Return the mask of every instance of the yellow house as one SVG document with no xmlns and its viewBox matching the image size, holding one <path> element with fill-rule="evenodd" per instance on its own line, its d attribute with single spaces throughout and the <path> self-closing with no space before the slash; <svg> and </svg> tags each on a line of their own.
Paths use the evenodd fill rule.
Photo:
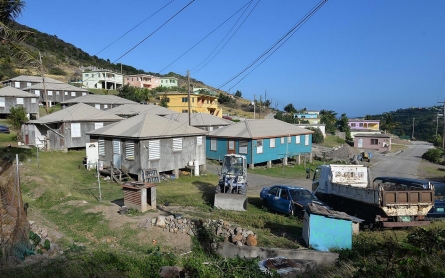
<svg viewBox="0 0 445 278">
<path fill-rule="evenodd" d="M 218 107 L 218 99 L 216 96 L 196 94 L 192 93 L 190 96 L 190 109 L 192 113 L 204 113 L 213 115 L 222 118 L 222 109 Z M 169 97 L 168 108 L 177 112 L 182 113 L 188 113 L 188 96 L 186 93 L 174 92 L 169 92 L 165 94 Z M 164 95 L 164 93 L 158 93 L 158 95 L 161 99 Z"/>
</svg>

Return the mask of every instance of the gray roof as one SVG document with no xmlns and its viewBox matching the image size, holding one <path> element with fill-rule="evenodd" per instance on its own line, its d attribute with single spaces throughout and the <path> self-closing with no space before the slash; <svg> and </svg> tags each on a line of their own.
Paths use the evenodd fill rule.
<svg viewBox="0 0 445 278">
<path fill-rule="evenodd" d="M 132 117 L 127 119 L 87 133 L 87 134 L 108 137 L 134 138 L 138 138 L 142 139 L 147 138 L 156 138 L 186 136 L 205 135 L 207 132 L 197 128 L 152 114 L 147 113 Z"/>
<path fill-rule="evenodd" d="M 191 113 L 191 125 L 194 126 L 226 126 L 231 124 L 234 122 L 220 118 L 216 116 L 204 113 Z M 189 120 L 188 113 L 174 113 L 164 116 L 164 118 L 165 118 L 188 124 Z"/>
<path fill-rule="evenodd" d="M 33 76 L 21 75 L 1 82 L 12 81 L 29 82 L 38 83 L 42 83 L 42 77 L 40 76 Z M 65 83 L 63 82 L 52 78 L 46 77 L 45 78 L 45 83 Z"/>
<path fill-rule="evenodd" d="M 32 98 L 38 98 L 39 96 L 24 91 L 13 87 L 7 86 L 5 87 L 0 89 L 0 96 L 5 97 L 13 97 Z"/>
<path fill-rule="evenodd" d="M 323 216 L 330 218 L 349 220 L 356 223 L 360 223 L 364 221 L 365 220 L 347 214 L 343 212 L 336 211 L 327 209 L 328 208 L 315 204 L 316 203 L 312 203 L 307 205 L 307 209 L 310 214 L 315 214 Z"/>
<path fill-rule="evenodd" d="M 86 104 L 80 103 L 69 107 L 40 118 L 36 120 L 32 120 L 27 123 L 36 123 L 45 124 L 61 122 L 77 122 L 81 121 L 83 122 L 114 121 L 118 121 L 124 118 L 111 114 L 110 114 L 95 108 Z"/>
<path fill-rule="evenodd" d="M 64 83 L 47 83 L 45 78 L 45 86 L 44 88 L 43 83 L 39 83 L 23 89 L 24 90 L 45 90 L 43 89 L 49 90 L 70 91 L 85 92 L 89 92 L 88 90 L 68 84 Z"/>
<path fill-rule="evenodd" d="M 147 105 L 137 104 L 124 104 L 111 109 L 106 110 L 107 113 L 111 113 L 117 115 L 128 115 L 143 114 L 148 113 L 158 115 L 165 115 L 174 113 L 176 112 L 172 110 L 158 105 L 149 104 Z"/>
<path fill-rule="evenodd" d="M 248 119 L 226 127 L 211 131 L 208 136 L 211 137 L 242 138 L 258 139 L 263 138 L 271 138 L 296 135 L 311 134 L 315 132 L 302 128 L 289 123 L 274 119 Z"/>
<path fill-rule="evenodd" d="M 61 104 L 85 103 L 96 104 L 136 104 L 138 103 L 127 99 L 126 99 L 113 95 L 106 95 L 90 94 L 88 95 L 87 95 L 75 98 L 61 102 Z"/>
<path fill-rule="evenodd" d="M 387 134 L 377 133 L 372 134 L 368 133 L 358 133 L 353 136 L 355 137 L 369 137 L 386 138 L 391 138 L 391 136 Z"/>
</svg>

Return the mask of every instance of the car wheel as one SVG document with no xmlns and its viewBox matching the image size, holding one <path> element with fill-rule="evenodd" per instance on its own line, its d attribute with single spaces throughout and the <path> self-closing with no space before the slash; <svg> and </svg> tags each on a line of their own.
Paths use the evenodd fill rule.
<svg viewBox="0 0 445 278">
<path fill-rule="evenodd" d="M 216 194 L 221 193 L 221 186 L 219 185 L 217 185 L 215 191 Z"/>
<path fill-rule="evenodd" d="M 270 210 L 269 207 L 268 203 L 266 199 L 263 199 L 263 208 L 268 211 Z"/>
<path fill-rule="evenodd" d="M 291 208 L 289 212 L 289 216 L 295 216 L 295 207 L 293 206 L 291 206 Z"/>
</svg>

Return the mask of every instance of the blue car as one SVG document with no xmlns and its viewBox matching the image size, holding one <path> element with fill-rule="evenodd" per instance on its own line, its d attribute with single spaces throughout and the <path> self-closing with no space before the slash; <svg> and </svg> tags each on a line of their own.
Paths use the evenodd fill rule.
<svg viewBox="0 0 445 278">
<path fill-rule="evenodd" d="M 6 126 L 0 124 L 0 133 L 5 133 L 9 134 L 10 132 L 9 128 Z"/>
<path fill-rule="evenodd" d="M 260 197 L 263 201 L 264 206 L 271 210 L 276 211 L 292 216 L 304 216 L 304 211 L 308 204 L 315 203 L 330 209 L 330 207 L 324 203 L 318 200 L 317 197 L 305 188 L 294 186 L 278 185 L 274 185 L 274 186 L 263 188 L 260 193 Z"/>
<path fill-rule="evenodd" d="M 435 195 L 435 202 L 433 208 L 428 212 L 427 217 L 428 218 L 445 218 L 445 183 L 444 183 L 432 181 L 430 182 L 434 185 Z"/>
</svg>

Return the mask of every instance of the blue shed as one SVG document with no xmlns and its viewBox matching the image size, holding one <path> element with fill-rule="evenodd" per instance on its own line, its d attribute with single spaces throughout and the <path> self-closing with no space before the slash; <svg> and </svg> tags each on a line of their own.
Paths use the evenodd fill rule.
<svg viewBox="0 0 445 278">
<path fill-rule="evenodd" d="M 328 251 L 331 249 L 352 249 L 352 237 L 353 233 L 358 233 L 358 224 L 364 220 L 349 215 L 345 213 L 326 209 L 327 208 L 314 204 L 308 204 L 303 221 L 303 238 L 307 245 L 315 250 L 324 251 Z"/>
<path fill-rule="evenodd" d="M 211 131 L 206 138 L 206 155 L 207 159 L 221 160 L 227 154 L 236 154 L 245 155 L 250 168 L 254 168 L 254 164 L 267 162 L 270 168 L 272 160 L 283 159 L 284 163 L 287 164 L 287 158 L 304 154 L 309 154 L 312 150 L 312 137 L 313 131 L 306 129 L 275 119 L 249 119 L 226 127 Z"/>
</svg>

